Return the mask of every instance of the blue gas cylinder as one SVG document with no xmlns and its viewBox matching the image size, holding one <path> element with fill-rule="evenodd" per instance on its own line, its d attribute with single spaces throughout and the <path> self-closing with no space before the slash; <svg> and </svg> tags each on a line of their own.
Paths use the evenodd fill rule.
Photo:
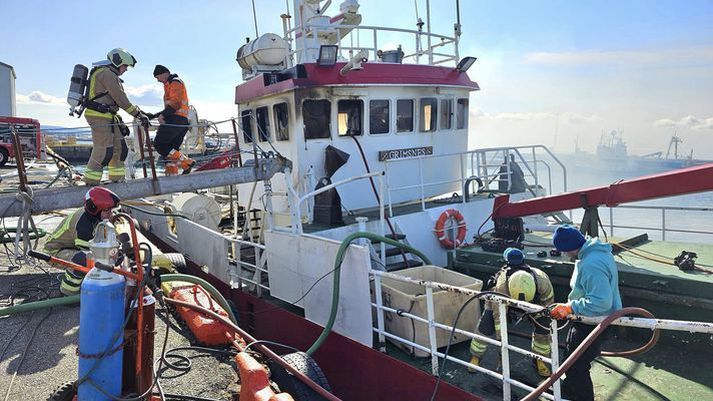
<svg viewBox="0 0 713 401">
<path fill-rule="evenodd" d="M 125 301 L 125 278 L 119 275 L 94 268 L 86 276 L 81 285 L 80 308 L 79 361 L 78 378 L 83 378 L 91 371 L 89 377 L 94 384 L 101 387 L 106 392 L 116 397 L 121 396 L 122 380 L 122 365 L 123 349 L 122 345 L 124 338 L 123 328 Z M 87 381 L 83 381 L 78 388 L 78 401 L 107 401 L 112 400 Z M 101 357 L 108 350 L 107 354 Z"/>
</svg>

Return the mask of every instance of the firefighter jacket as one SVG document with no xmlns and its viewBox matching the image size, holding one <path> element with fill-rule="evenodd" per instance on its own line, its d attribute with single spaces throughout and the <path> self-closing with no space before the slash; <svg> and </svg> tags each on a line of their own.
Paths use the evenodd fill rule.
<svg viewBox="0 0 713 401">
<path fill-rule="evenodd" d="M 114 117 L 120 108 L 124 110 L 129 114 L 136 117 L 140 114 L 141 110 L 130 102 L 125 92 L 117 69 L 112 66 L 101 66 L 93 69 L 88 80 L 89 82 L 87 100 L 95 102 L 108 107 L 108 112 L 103 112 L 87 105 L 85 113 L 86 117 L 97 117 L 111 119 Z"/>
<path fill-rule="evenodd" d="M 63 249 L 89 249 L 89 242 L 93 237 L 95 228 L 99 224 L 100 220 L 97 216 L 93 216 L 86 212 L 83 207 L 75 211 L 64 219 L 57 228 L 50 236 L 44 247 L 48 253 L 54 254 Z"/>
<path fill-rule="evenodd" d="M 165 108 L 161 113 L 165 118 L 173 114 L 188 118 L 189 104 L 185 84 L 178 78 L 177 74 L 171 74 L 168 79 L 164 84 L 164 106 Z"/>
</svg>

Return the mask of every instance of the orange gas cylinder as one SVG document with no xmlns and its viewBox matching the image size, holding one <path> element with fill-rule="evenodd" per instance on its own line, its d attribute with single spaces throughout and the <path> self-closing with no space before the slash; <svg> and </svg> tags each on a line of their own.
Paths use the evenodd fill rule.
<svg viewBox="0 0 713 401">
<path fill-rule="evenodd" d="M 222 323 L 202 314 L 195 310 L 180 306 L 176 308 L 199 343 L 209 346 L 227 345 L 231 344 L 230 339 L 226 336 L 226 332 L 232 333 L 234 331 Z M 196 285 L 174 287 L 170 293 L 170 297 L 174 299 L 194 304 L 215 312 L 227 318 L 229 315 L 201 286 Z"/>
</svg>

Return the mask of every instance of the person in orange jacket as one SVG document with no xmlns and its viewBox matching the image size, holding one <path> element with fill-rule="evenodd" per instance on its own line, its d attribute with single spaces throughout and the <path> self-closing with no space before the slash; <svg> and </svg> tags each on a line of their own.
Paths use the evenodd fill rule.
<svg viewBox="0 0 713 401">
<path fill-rule="evenodd" d="M 154 146 L 165 162 L 165 175 L 173 175 L 178 174 L 179 165 L 184 175 L 188 174 L 195 164 L 194 160 L 179 151 L 189 127 L 188 113 L 189 105 L 185 84 L 179 79 L 177 74 L 171 74 L 168 68 L 162 65 L 156 65 L 153 74 L 156 79 L 164 85 L 164 110 L 154 114 L 147 114 L 150 119 L 158 117 L 160 125 L 154 140 Z"/>
</svg>

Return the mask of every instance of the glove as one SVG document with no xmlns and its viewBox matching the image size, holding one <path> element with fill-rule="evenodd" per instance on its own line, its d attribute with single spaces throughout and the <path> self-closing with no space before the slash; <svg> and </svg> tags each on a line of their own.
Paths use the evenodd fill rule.
<svg viewBox="0 0 713 401">
<path fill-rule="evenodd" d="M 145 114 L 149 120 L 152 120 L 156 118 L 157 116 L 157 114 L 151 113 L 145 113 Z"/>
<path fill-rule="evenodd" d="M 143 113 L 140 113 L 137 117 L 140 121 L 142 125 L 146 126 L 150 125 L 149 117 L 147 117 L 147 115 Z"/>
<path fill-rule="evenodd" d="M 556 303 L 553 307 L 550 312 L 550 316 L 555 319 L 561 320 L 562 319 L 566 319 L 568 315 L 574 314 L 571 305 L 567 303 L 563 304 L 564 303 Z"/>
</svg>

